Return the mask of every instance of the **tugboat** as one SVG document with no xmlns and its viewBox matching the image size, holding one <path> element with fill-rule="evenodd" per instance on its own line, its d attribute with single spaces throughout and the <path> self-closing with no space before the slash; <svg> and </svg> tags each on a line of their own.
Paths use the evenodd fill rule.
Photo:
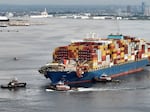
<svg viewBox="0 0 150 112">
<path fill-rule="evenodd" d="M 63 84 L 65 83 L 59 82 L 56 86 L 56 90 L 61 91 L 66 91 L 71 89 L 70 86 Z"/>
<path fill-rule="evenodd" d="M 65 84 L 61 81 L 60 81 L 55 85 L 51 85 L 46 89 L 48 89 L 59 91 L 66 91 L 71 90 L 71 87 Z"/>
<path fill-rule="evenodd" d="M 11 80 L 8 84 L 4 85 L 1 85 L 1 88 L 4 89 L 9 89 L 22 88 L 26 87 L 26 83 L 24 82 L 18 82 L 18 80 L 16 79 Z"/>
<path fill-rule="evenodd" d="M 103 74 L 99 77 L 95 77 L 94 80 L 94 81 L 99 82 L 111 82 L 112 80 L 112 78 L 111 77 L 106 75 L 107 74 Z"/>
</svg>

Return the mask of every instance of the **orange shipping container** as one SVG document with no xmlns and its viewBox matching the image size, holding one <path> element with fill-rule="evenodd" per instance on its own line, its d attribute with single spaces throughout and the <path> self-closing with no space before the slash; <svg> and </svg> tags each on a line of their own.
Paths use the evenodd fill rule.
<svg viewBox="0 0 150 112">
<path fill-rule="evenodd" d="M 120 58 L 124 57 L 124 52 L 121 52 L 120 56 L 122 57 Z"/>
<path fill-rule="evenodd" d="M 114 59 L 118 58 L 117 57 L 117 54 L 113 54 L 112 57 Z"/>
</svg>

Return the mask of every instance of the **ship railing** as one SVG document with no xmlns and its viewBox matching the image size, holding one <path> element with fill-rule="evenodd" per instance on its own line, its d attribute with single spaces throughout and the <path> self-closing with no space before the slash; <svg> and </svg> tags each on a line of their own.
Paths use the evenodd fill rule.
<svg viewBox="0 0 150 112">
<path fill-rule="evenodd" d="M 68 72 L 75 71 L 75 69 L 66 69 L 54 68 L 56 69 L 52 68 L 54 69 L 50 68 L 47 68 L 47 71 L 52 71 L 56 72 L 57 71 L 64 72 Z"/>
</svg>

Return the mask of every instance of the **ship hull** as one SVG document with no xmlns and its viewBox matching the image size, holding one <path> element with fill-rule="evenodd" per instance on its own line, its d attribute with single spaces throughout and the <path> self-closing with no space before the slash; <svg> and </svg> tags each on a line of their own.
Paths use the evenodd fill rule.
<svg viewBox="0 0 150 112">
<path fill-rule="evenodd" d="M 114 78 L 122 76 L 143 70 L 143 69 L 148 63 L 148 59 L 143 59 L 141 60 L 132 62 L 116 65 L 110 67 L 100 68 L 102 69 L 97 69 L 87 72 L 84 73 L 80 78 L 77 76 L 75 71 L 69 72 L 71 71 L 47 71 L 46 76 L 46 77 L 50 79 L 52 84 L 55 85 L 60 81 L 64 81 L 65 83 L 66 84 L 67 84 L 71 86 L 83 86 L 83 82 L 85 85 L 85 83 L 87 84 L 91 82 L 92 82 L 92 80 L 96 77 L 101 77 L 101 75 L 106 74 L 112 78 Z"/>
</svg>

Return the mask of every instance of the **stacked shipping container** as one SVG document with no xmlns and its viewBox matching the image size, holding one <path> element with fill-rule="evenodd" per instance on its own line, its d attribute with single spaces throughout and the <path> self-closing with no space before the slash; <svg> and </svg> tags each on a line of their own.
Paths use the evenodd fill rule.
<svg viewBox="0 0 150 112">
<path fill-rule="evenodd" d="M 109 66 L 112 64 L 121 64 L 129 61 L 133 61 L 140 60 L 140 59 L 150 57 L 150 44 L 146 44 L 144 40 L 138 39 L 137 39 L 133 37 L 118 35 L 109 35 L 107 39 L 91 38 L 87 38 L 80 42 L 74 42 L 67 46 L 59 47 L 55 49 L 53 56 L 55 62 L 65 62 L 62 60 L 72 60 L 82 63 L 86 61 L 86 64 L 88 64 L 90 69 L 93 69 L 98 68 L 104 66 Z"/>
</svg>

